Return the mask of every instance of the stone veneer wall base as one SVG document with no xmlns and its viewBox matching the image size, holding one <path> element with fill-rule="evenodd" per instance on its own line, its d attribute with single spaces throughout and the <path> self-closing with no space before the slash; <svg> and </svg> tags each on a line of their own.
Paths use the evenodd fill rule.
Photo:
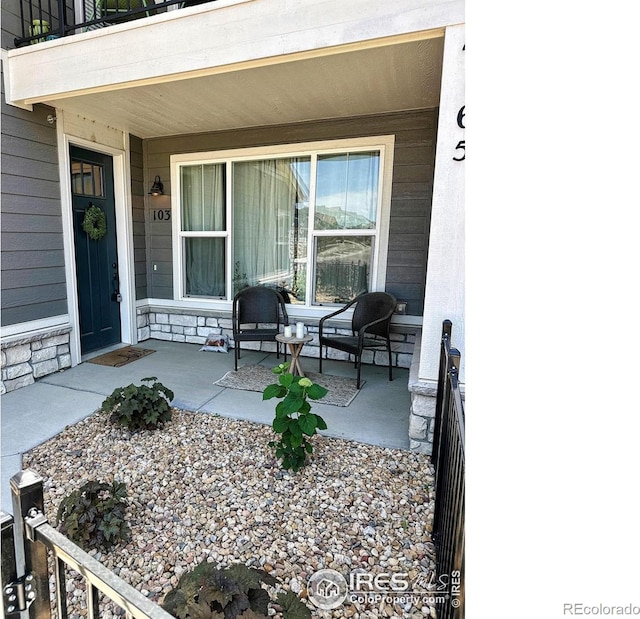
<svg viewBox="0 0 640 619">
<path fill-rule="evenodd" d="M 137 309 L 138 342 L 151 339 L 198 344 L 202 345 L 209 335 L 226 334 L 233 348 L 232 322 L 230 313 L 150 307 Z M 395 329 L 391 334 L 392 344 L 392 359 L 394 367 L 409 368 L 412 361 L 415 338 L 415 328 Z M 302 349 L 302 356 L 318 358 L 319 353 L 317 320 L 301 319 L 305 321 L 308 333 L 315 338 Z M 369 351 L 363 357 L 363 363 L 387 366 L 387 356 L 385 351 Z M 242 350 L 259 350 L 267 352 L 275 352 L 275 342 L 243 342 Z M 348 360 L 348 354 L 330 348 L 327 352 L 327 358 L 337 360 Z M 331 328 L 332 333 L 350 334 L 350 330 L 338 328 Z M 290 323 L 296 323 L 296 316 L 290 315 Z"/>
<path fill-rule="evenodd" d="M 409 446 L 411 450 L 431 455 L 433 446 L 437 389 L 437 381 L 426 381 L 419 379 L 419 371 L 421 336 L 421 329 L 415 335 L 416 341 L 410 370 L 408 387 L 411 395 L 411 405 L 409 423 Z"/>
<path fill-rule="evenodd" d="M 1 353 L 1 378 L 0 393 L 9 392 L 24 386 L 34 383 L 36 379 L 62 370 L 71 367 L 71 359 L 69 342 L 71 326 L 44 330 L 27 335 L 19 335 L 4 339 L 0 347 Z"/>
</svg>

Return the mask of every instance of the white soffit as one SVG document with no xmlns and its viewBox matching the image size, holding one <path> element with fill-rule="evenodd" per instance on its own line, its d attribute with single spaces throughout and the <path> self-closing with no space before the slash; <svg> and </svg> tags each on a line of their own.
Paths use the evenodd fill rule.
<svg viewBox="0 0 640 619">
<path fill-rule="evenodd" d="M 144 138 L 355 116 L 436 107 L 439 103 L 443 42 L 443 37 L 432 38 L 286 62 L 206 76 L 83 95 L 47 102 L 67 113 L 97 120 L 104 124 L 123 129 L 139 137 Z"/>
</svg>

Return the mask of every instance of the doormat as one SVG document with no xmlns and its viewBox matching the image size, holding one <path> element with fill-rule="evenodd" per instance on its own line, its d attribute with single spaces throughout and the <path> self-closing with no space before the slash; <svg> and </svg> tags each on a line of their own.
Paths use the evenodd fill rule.
<svg viewBox="0 0 640 619">
<path fill-rule="evenodd" d="M 145 349 L 128 346 L 123 348 L 116 350 L 88 360 L 88 362 L 104 366 L 121 367 L 157 351 L 154 350 Z"/>
<path fill-rule="evenodd" d="M 271 368 L 261 365 L 248 365 L 240 367 L 237 371 L 229 371 L 220 379 L 213 383 L 218 386 L 242 390 L 262 392 L 267 385 L 278 382 L 278 376 L 272 372 Z M 328 389 L 327 395 L 316 402 L 342 407 L 349 406 L 358 393 L 356 386 L 356 380 L 338 376 L 309 372 L 305 372 L 305 376 L 315 383 Z M 361 387 L 366 383 L 361 380 Z"/>
</svg>

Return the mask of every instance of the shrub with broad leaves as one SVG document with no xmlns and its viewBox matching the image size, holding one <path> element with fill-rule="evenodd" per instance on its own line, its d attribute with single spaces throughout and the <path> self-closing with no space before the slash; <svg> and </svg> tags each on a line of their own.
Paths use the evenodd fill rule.
<svg viewBox="0 0 640 619">
<path fill-rule="evenodd" d="M 154 429 L 172 419 L 170 403 L 174 396 L 172 391 L 159 382 L 156 377 L 143 378 L 141 383 L 155 383 L 138 385 L 131 384 L 125 387 L 116 388 L 102 403 L 102 410 L 111 414 L 110 419 L 113 423 L 117 423 L 132 430 L 143 429 Z"/>
<path fill-rule="evenodd" d="M 124 483 L 115 481 L 111 484 L 97 481 L 88 481 L 82 487 L 66 496 L 59 505 L 57 519 L 61 532 L 85 550 L 95 547 L 101 547 L 107 549 L 121 541 L 127 541 L 130 537 L 130 530 L 125 520 L 127 489 Z"/>
<path fill-rule="evenodd" d="M 278 376 L 278 383 L 268 385 L 263 392 L 263 401 L 276 397 L 282 400 L 276 405 L 275 416 L 272 426 L 275 432 L 281 435 L 280 441 L 272 441 L 268 444 L 275 449 L 276 457 L 281 459 L 282 468 L 297 471 L 305 465 L 308 455 L 312 453 L 313 448 L 309 439 L 320 430 L 327 429 L 327 425 L 321 416 L 311 413 L 311 406 L 307 399 L 318 400 L 324 397 L 328 392 L 326 388 L 312 382 L 309 378 L 296 376 L 288 372 L 290 363 L 283 363 L 273 368 L 272 372 Z"/>
<path fill-rule="evenodd" d="M 268 591 L 261 586 L 264 584 L 274 586 L 278 581 L 264 570 L 248 567 L 242 564 L 234 564 L 228 567 L 219 569 L 212 564 L 205 561 L 192 570 L 182 575 L 176 587 L 166 594 L 162 608 L 179 619 L 267 619 L 271 600 Z M 293 592 L 279 592 L 275 601 L 281 606 L 284 619 L 310 619 L 311 613 Z"/>
</svg>

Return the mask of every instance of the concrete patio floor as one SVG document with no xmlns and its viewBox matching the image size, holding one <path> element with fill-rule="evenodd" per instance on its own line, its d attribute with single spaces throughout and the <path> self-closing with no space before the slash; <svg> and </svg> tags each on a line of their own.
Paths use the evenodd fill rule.
<svg viewBox="0 0 640 619">
<path fill-rule="evenodd" d="M 9 483 L 10 478 L 21 469 L 22 454 L 59 433 L 67 426 L 76 423 L 96 411 L 115 388 L 132 383 L 139 384 L 142 378 L 153 376 L 176 393 L 172 405 L 190 411 L 213 414 L 267 424 L 272 422 L 276 400 L 263 401 L 261 393 L 220 387 L 213 384 L 233 368 L 233 351 L 222 353 L 200 351 L 200 345 L 148 340 L 137 346 L 157 351 L 120 368 L 110 367 L 84 362 L 73 368 L 44 377 L 33 384 L 0 396 L 1 429 L 1 510 L 12 512 Z M 324 418 L 329 428 L 321 434 L 385 447 L 407 449 L 410 400 L 407 369 L 394 368 L 394 381 L 388 382 L 387 367 L 366 365 L 362 370 L 363 388 L 347 408 L 313 402 L 313 410 Z M 258 364 L 273 367 L 279 362 L 274 353 L 243 350 L 239 365 Z M 324 373 L 355 378 L 353 363 L 328 360 L 323 366 Z M 318 359 L 300 357 L 303 370 L 317 373 Z"/>
</svg>

